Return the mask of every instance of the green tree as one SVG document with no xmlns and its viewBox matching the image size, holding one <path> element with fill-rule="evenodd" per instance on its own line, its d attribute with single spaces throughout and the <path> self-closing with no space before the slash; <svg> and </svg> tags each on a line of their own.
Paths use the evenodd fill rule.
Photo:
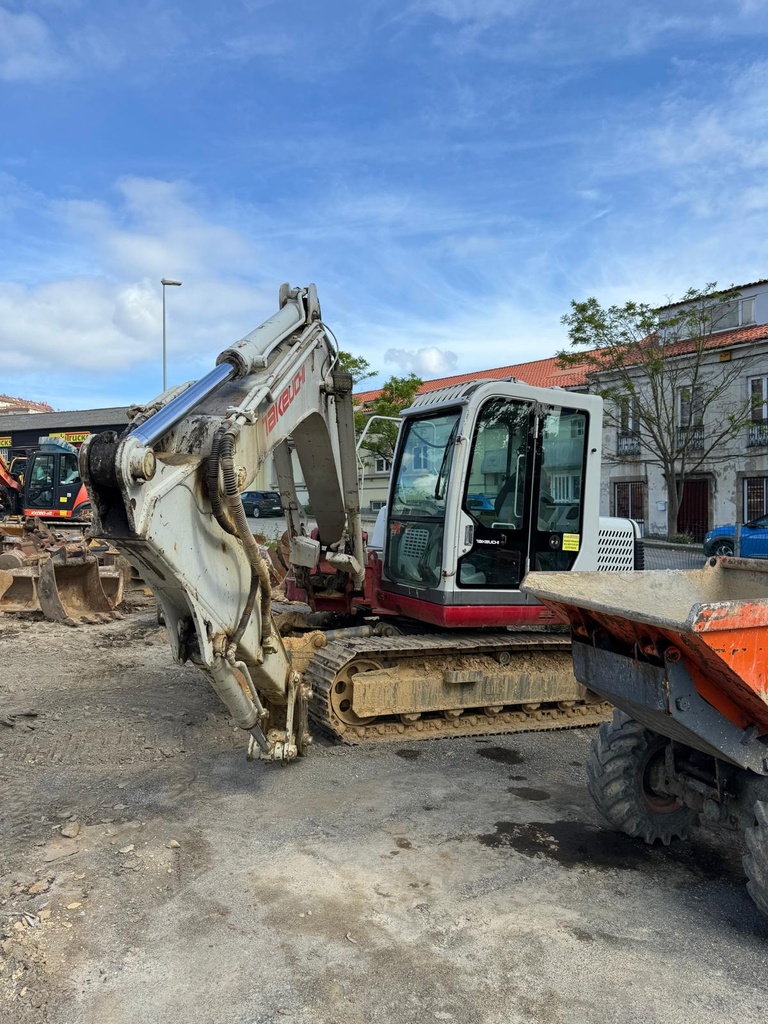
<svg viewBox="0 0 768 1024">
<path fill-rule="evenodd" d="M 338 369 L 351 374 L 353 381 L 353 386 L 356 386 L 364 380 L 376 375 L 377 371 L 372 369 L 368 360 L 360 356 L 356 356 L 349 352 L 343 350 L 339 350 L 338 355 Z"/>
<path fill-rule="evenodd" d="M 744 399 L 734 384 L 745 373 L 745 357 L 721 362 L 712 349 L 718 347 L 714 333 L 739 324 L 739 293 L 732 288 L 721 290 L 712 282 L 701 290 L 689 289 L 679 301 L 659 308 L 632 301 L 604 308 L 596 298 L 571 302 L 571 312 L 561 319 L 568 329 L 572 350 L 558 353 L 561 365 L 586 365 L 592 390 L 604 398 L 604 421 L 618 430 L 617 450 L 603 452 L 606 461 L 641 461 L 661 468 L 667 484 L 667 536 L 675 536 L 685 480 L 707 463 L 729 460 L 734 451 L 728 442 L 734 440 L 750 420 L 751 399 Z"/>
<path fill-rule="evenodd" d="M 380 395 L 356 413 L 356 428 L 359 436 L 371 416 L 399 417 L 402 410 L 412 404 L 418 390 L 423 383 L 422 379 L 411 372 L 407 377 L 392 376 L 383 385 Z M 372 423 L 363 443 L 365 450 L 376 456 L 391 460 L 393 457 L 399 424 L 382 420 L 378 420 Z"/>
</svg>

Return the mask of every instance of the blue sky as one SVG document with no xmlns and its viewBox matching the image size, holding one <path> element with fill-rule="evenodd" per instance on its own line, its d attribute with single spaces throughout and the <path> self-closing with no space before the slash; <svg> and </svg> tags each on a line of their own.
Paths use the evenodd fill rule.
<svg viewBox="0 0 768 1024">
<path fill-rule="evenodd" d="M 276 311 L 279 282 L 317 283 L 324 316 L 344 348 L 367 357 L 382 378 L 413 370 L 428 378 L 551 355 L 567 341 L 559 321 L 571 299 L 666 301 L 708 281 L 738 284 L 768 276 L 768 4 L 764 0 L 626 3 L 583 0 L 378 0 L 122 2 L 74 0 L 0 0 L 0 391 L 70 409 L 146 401 L 161 391 L 161 276 L 184 281 L 168 293 L 169 384 L 199 377 L 213 365 L 218 352 Z"/>
</svg>

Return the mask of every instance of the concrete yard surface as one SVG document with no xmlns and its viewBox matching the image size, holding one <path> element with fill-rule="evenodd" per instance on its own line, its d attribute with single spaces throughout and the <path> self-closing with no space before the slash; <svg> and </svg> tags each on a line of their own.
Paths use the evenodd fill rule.
<svg viewBox="0 0 768 1024">
<path fill-rule="evenodd" d="M 592 729 L 355 748 L 316 742 L 308 759 L 285 768 L 245 762 L 244 742 L 195 668 L 174 665 L 150 604 L 140 605 L 117 622 L 78 629 L 6 615 L 0 621 L 0 716 L 13 724 L 0 725 L 0 1021 L 66 1024 L 346 1024 L 447 1021 L 465 1024 L 574 1024 L 584 1022 L 687 1024 L 763 1021 L 768 1013 L 768 927 L 745 892 L 739 836 L 699 828 L 689 843 L 661 850 L 613 833 L 602 825 L 586 793 L 583 770 Z"/>
</svg>

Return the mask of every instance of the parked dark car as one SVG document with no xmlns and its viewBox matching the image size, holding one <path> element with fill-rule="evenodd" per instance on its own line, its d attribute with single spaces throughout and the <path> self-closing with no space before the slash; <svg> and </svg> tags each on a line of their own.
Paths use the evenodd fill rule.
<svg viewBox="0 0 768 1024">
<path fill-rule="evenodd" d="M 281 516 L 283 512 L 279 493 L 274 491 L 248 491 L 242 493 L 242 502 L 246 515 L 257 518 L 261 516 Z"/>
<path fill-rule="evenodd" d="M 742 525 L 741 530 L 740 556 L 748 558 L 768 558 L 768 515 L 764 515 Z M 705 556 L 720 555 L 733 555 L 735 548 L 735 525 L 726 525 L 716 527 L 705 536 L 704 543 L 704 552 Z"/>
</svg>

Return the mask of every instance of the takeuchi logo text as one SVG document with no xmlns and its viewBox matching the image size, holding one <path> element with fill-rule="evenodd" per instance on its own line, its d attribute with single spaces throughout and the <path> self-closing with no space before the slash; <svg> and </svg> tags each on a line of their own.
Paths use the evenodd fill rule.
<svg viewBox="0 0 768 1024">
<path fill-rule="evenodd" d="M 270 407 L 266 415 L 266 431 L 268 435 L 274 428 L 293 402 L 305 381 L 306 377 L 306 369 L 303 365 L 300 370 L 296 373 L 290 383 L 285 387 L 276 400 Z"/>
</svg>

